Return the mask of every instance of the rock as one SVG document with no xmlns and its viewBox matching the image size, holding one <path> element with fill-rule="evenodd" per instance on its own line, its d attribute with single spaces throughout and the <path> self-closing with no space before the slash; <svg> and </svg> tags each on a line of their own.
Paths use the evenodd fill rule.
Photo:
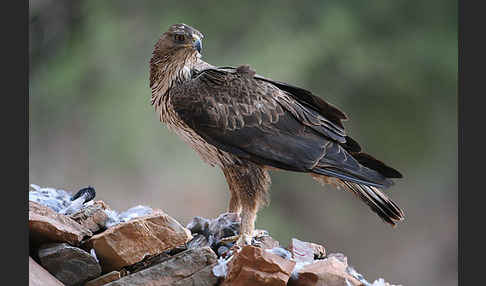
<svg viewBox="0 0 486 286">
<path fill-rule="evenodd" d="M 192 234 L 201 234 L 207 236 L 207 233 L 209 229 L 209 226 L 210 220 L 207 219 L 199 216 L 196 216 L 188 223 L 186 227 L 190 230 Z"/>
<path fill-rule="evenodd" d="M 346 266 L 348 265 L 347 258 L 344 254 L 340 253 L 330 253 L 328 256 L 328 258 L 333 257 L 345 264 Z"/>
<path fill-rule="evenodd" d="M 266 249 L 265 251 L 279 256 L 287 260 L 291 260 L 292 258 L 292 254 L 286 249 L 282 247 L 278 246 L 270 249 Z"/>
<path fill-rule="evenodd" d="M 87 252 L 79 248 L 71 246 L 65 243 L 52 243 L 40 247 L 38 254 L 42 266 L 62 282 L 66 285 L 79 285 L 84 282 L 97 277 L 101 274 L 101 268 L 96 259 Z"/>
<path fill-rule="evenodd" d="M 92 237 L 83 245 L 85 249 L 89 249 L 94 248 L 102 266 L 103 272 L 108 272 L 121 269 L 122 267 L 130 265 L 143 260 L 146 256 L 159 254 L 167 250 L 183 244 L 192 238 L 189 230 L 180 225 L 177 221 L 160 210 L 156 210 L 152 214 L 133 219 L 127 222 L 121 223 L 109 228 L 103 232 Z"/>
<path fill-rule="evenodd" d="M 230 250 L 231 249 L 226 246 L 220 246 L 219 248 L 218 246 L 217 253 L 218 257 L 222 257 L 221 256 L 225 257 L 226 255 Z"/>
<path fill-rule="evenodd" d="M 84 284 L 84 286 L 99 286 L 104 285 L 110 282 L 115 281 L 121 278 L 122 277 L 122 273 L 118 271 L 112 271 L 97 278 L 89 281 Z"/>
<path fill-rule="evenodd" d="M 314 243 L 301 241 L 293 237 L 290 243 L 289 248 L 292 254 L 292 257 L 298 262 L 313 262 L 314 259 L 323 259 L 326 255 L 325 248 L 321 245 Z M 343 255 L 341 254 L 334 254 L 337 255 Z"/>
<path fill-rule="evenodd" d="M 49 208 L 32 201 L 29 201 L 29 230 L 31 242 L 38 245 L 48 242 L 66 242 L 72 245 L 78 245 L 84 238 L 92 235 L 92 232 L 67 216 L 60 214 Z"/>
<path fill-rule="evenodd" d="M 93 233 L 100 232 L 106 228 L 106 223 L 108 219 L 108 216 L 105 211 L 106 204 L 102 203 L 101 201 L 93 202 L 93 205 L 88 206 L 82 209 L 78 212 L 74 214 L 70 215 L 70 218 L 74 220 L 84 227 L 88 229 Z"/>
<path fill-rule="evenodd" d="M 214 267 L 214 264 L 208 266 L 188 277 L 180 280 L 172 284 L 174 286 L 195 286 L 193 285 L 202 286 L 212 286 L 217 285 L 218 281 L 218 278 L 214 276 L 212 272 L 212 268 Z"/>
<path fill-rule="evenodd" d="M 266 249 L 270 249 L 275 248 L 280 246 L 280 245 L 279 241 L 275 240 L 270 236 L 266 235 L 267 236 L 256 237 L 254 238 L 253 245 Z"/>
<path fill-rule="evenodd" d="M 256 286 L 261 285 L 271 286 L 276 285 L 286 285 L 293 269 L 296 263 L 293 261 L 287 260 L 277 255 L 258 247 L 250 246 L 244 246 L 232 259 L 228 264 L 228 273 L 225 280 L 222 285 L 227 286 L 248 285 L 252 285 Z"/>
<path fill-rule="evenodd" d="M 311 244 L 307 242 L 301 241 L 293 237 L 289 246 L 290 250 L 292 254 L 292 258 L 297 262 L 313 262 L 314 260 L 314 250 L 311 245 Z"/>
<path fill-rule="evenodd" d="M 156 264 L 162 263 L 163 262 L 169 259 L 171 256 L 165 252 L 156 255 L 150 256 L 149 256 L 145 258 L 141 261 L 129 266 L 122 268 L 130 273 L 134 273 L 139 271 L 150 267 Z"/>
<path fill-rule="evenodd" d="M 325 248 L 321 245 L 314 243 L 310 243 L 311 248 L 313 249 L 314 259 L 324 259 L 326 255 L 326 251 Z"/>
<path fill-rule="evenodd" d="M 217 218 L 209 220 L 198 216 L 194 217 L 188 224 L 187 227 L 191 232 L 193 234 L 200 234 L 206 237 L 213 250 L 217 251 L 218 248 L 225 243 L 220 241 L 224 238 L 238 235 L 240 230 L 240 222 L 241 220 L 239 214 L 235 213 L 221 213 Z M 230 247 L 230 245 L 226 245 Z"/>
<path fill-rule="evenodd" d="M 160 263 L 112 282 L 105 285 L 108 286 L 151 285 L 158 285 L 162 286 L 167 285 L 214 285 L 218 279 L 212 275 L 210 270 L 217 260 L 216 254 L 208 247 L 194 249 L 189 249 L 174 256 Z"/>
<path fill-rule="evenodd" d="M 215 242 L 223 238 L 238 235 L 240 230 L 240 222 L 241 220 L 239 215 L 235 213 L 223 213 L 216 218 L 211 221 L 209 225 L 209 233 L 214 236 Z M 212 243 L 211 239 L 208 240 Z"/>
<path fill-rule="evenodd" d="M 62 283 L 46 270 L 39 265 L 35 260 L 30 257 L 29 258 L 29 286 L 63 286 L 64 284 Z"/>
<path fill-rule="evenodd" d="M 200 234 L 196 234 L 187 244 L 187 248 L 189 249 L 198 248 L 209 246 L 210 246 L 208 241 L 206 237 L 204 235 Z"/>
<path fill-rule="evenodd" d="M 330 257 L 323 260 L 318 260 L 311 264 L 303 266 L 298 273 L 298 279 L 289 281 L 289 286 L 361 286 L 365 285 L 346 272 L 347 264 L 339 260 L 335 257 Z"/>
</svg>

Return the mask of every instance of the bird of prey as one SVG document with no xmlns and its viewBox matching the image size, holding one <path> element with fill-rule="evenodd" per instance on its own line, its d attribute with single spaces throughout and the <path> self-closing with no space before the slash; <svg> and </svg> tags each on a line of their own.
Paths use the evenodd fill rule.
<svg viewBox="0 0 486 286">
<path fill-rule="evenodd" d="M 381 190 L 393 185 L 391 178 L 402 178 L 399 172 L 360 150 L 360 145 L 346 134 L 342 121 L 348 118 L 342 111 L 305 89 L 258 75 L 247 65 L 232 67 L 215 67 L 201 60 L 203 33 L 185 24 L 173 24 L 160 38 L 155 45 L 150 62 L 150 85 L 152 93 L 151 103 L 160 114 L 160 120 L 164 123 L 194 149 L 205 162 L 221 168 L 227 181 L 231 195 L 228 210 L 241 215 L 241 232 L 239 244 L 249 244 L 254 234 L 254 225 L 258 209 L 268 203 L 268 190 L 271 182 L 268 170 L 284 170 L 307 173 L 321 183 L 331 184 L 355 194 L 386 222 L 394 226 L 404 218 L 403 211 Z"/>
</svg>

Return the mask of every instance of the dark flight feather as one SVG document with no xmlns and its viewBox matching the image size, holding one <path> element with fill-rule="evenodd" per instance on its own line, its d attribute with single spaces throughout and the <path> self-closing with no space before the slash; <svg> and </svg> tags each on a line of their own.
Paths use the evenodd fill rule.
<svg viewBox="0 0 486 286">
<path fill-rule="evenodd" d="M 208 69 L 198 73 L 193 80 L 171 90 L 174 109 L 183 121 L 209 143 L 225 151 L 259 164 L 292 171 L 311 172 L 337 177 L 344 180 L 385 188 L 393 184 L 384 175 L 373 169 L 363 165 L 347 151 L 360 150 L 359 144 L 345 135 L 343 130 L 328 121 L 322 114 L 301 104 L 286 92 L 265 80 L 239 73 L 234 70 Z M 357 158 L 365 158 L 359 154 Z"/>
<path fill-rule="evenodd" d="M 342 185 L 349 191 L 353 193 L 363 201 L 376 213 L 386 222 L 394 226 L 400 221 L 404 219 L 404 214 L 402 210 L 390 199 L 378 189 L 372 186 L 368 186 L 351 182 L 345 181 L 341 181 Z"/>
</svg>

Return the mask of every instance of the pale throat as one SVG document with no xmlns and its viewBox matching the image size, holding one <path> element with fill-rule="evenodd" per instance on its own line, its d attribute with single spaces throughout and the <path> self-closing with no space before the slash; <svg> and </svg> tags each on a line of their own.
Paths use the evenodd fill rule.
<svg viewBox="0 0 486 286">
<path fill-rule="evenodd" d="M 191 54 L 185 58 L 185 60 L 178 63 L 175 68 L 175 72 L 171 73 L 169 73 L 171 76 L 171 86 L 181 84 L 191 79 L 192 71 L 192 70 L 195 66 L 195 64 L 201 56 L 197 51 L 195 54 Z"/>
<path fill-rule="evenodd" d="M 160 105 L 162 99 L 168 99 L 169 92 L 172 88 L 191 80 L 191 71 L 195 66 L 201 55 L 197 52 L 183 55 L 174 55 L 162 57 L 157 64 L 159 72 L 157 78 L 158 78 L 151 87 L 152 89 L 152 104 Z M 174 57 L 178 58 L 175 61 Z"/>
</svg>

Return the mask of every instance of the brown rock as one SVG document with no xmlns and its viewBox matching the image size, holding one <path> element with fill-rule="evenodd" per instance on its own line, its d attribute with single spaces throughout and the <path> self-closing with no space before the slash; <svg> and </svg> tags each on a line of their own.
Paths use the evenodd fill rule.
<svg viewBox="0 0 486 286">
<path fill-rule="evenodd" d="M 29 258 L 29 286 L 63 286 L 64 284 L 62 283 L 46 270 L 40 266 L 37 262 L 30 257 Z"/>
<path fill-rule="evenodd" d="M 244 246 L 240 252 L 236 254 L 228 264 L 228 273 L 225 280 L 222 285 L 226 286 L 249 285 L 264 285 L 268 286 L 279 285 L 285 286 L 296 263 L 293 261 L 287 260 L 275 254 L 273 254 L 261 248 L 250 246 Z"/>
<path fill-rule="evenodd" d="M 79 248 L 71 246 L 65 243 L 54 243 L 50 244 L 44 245 L 39 249 L 38 255 L 42 266 L 58 279 L 60 281 L 66 285 L 78 285 L 84 282 L 97 277 L 101 274 L 101 268 L 95 258 L 85 251 Z"/>
<path fill-rule="evenodd" d="M 84 284 L 84 286 L 99 286 L 104 285 L 110 282 L 115 281 L 121 278 L 122 277 L 122 273 L 118 271 L 113 271 L 94 279 L 89 281 Z"/>
<path fill-rule="evenodd" d="M 84 237 L 88 237 L 92 235 L 92 232 L 67 216 L 60 214 L 49 208 L 35 202 L 29 201 L 29 227 L 30 237 L 33 243 L 37 245 L 48 242 L 66 242 L 74 245 L 78 245 Z"/>
<path fill-rule="evenodd" d="M 103 211 L 106 209 L 106 205 L 101 201 L 96 201 L 91 205 L 84 208 L 78 212 L 74 214 L 70 215 L 70 217 L 81 225 L 89 230 L 94 233 L 98 232 L 102 230 L 106 227 L 106 223 L 108 219 L 108 215 Z"/>
<path fill-rule="evenodd" d="M 158 285 L 162 286 L 169 285 L 212 285 L 213 281 L 217 281 L 216 277 L 213 276 L 210 270 L 217 260 L 216 254 L 208 247 L 196 249 L 189 249 L 174 256 L 167 260 L 143 270 L 129 275 L 105 285 L 108 286 L 122 286 L 137 285 L 141 286 L 146 285 Z"/>
<path fill-rule="evenodd" d="M 105 231 L 90 238 L 83 246 L 87 249 L 94 248 L 102 266 L 103 272 L 107 272 L 120 269 L 125 266 L 131 265 L 144 259 L 146 256 L 158 254 L 164 251 L 185 243 L 192 238 L 190 232 L 171 217 L 160 210 L 155 210 L 152 214 L 133 219 L 127 222 L 118 224 L 109 228 Z"/>
<path fill-rule="evenodd" d="M 298 272 L 298 281 L 293 281 L 288 285 L 297 286 L 346 286 L 350 285 L 355 286 L 363 286 L 363 284 L 346 272 L 347 265 L 343 262 L 334 257 L 331 257 L 327 259 L 315 261 L 314 263 L 306 265 Z"/>
</svg>

